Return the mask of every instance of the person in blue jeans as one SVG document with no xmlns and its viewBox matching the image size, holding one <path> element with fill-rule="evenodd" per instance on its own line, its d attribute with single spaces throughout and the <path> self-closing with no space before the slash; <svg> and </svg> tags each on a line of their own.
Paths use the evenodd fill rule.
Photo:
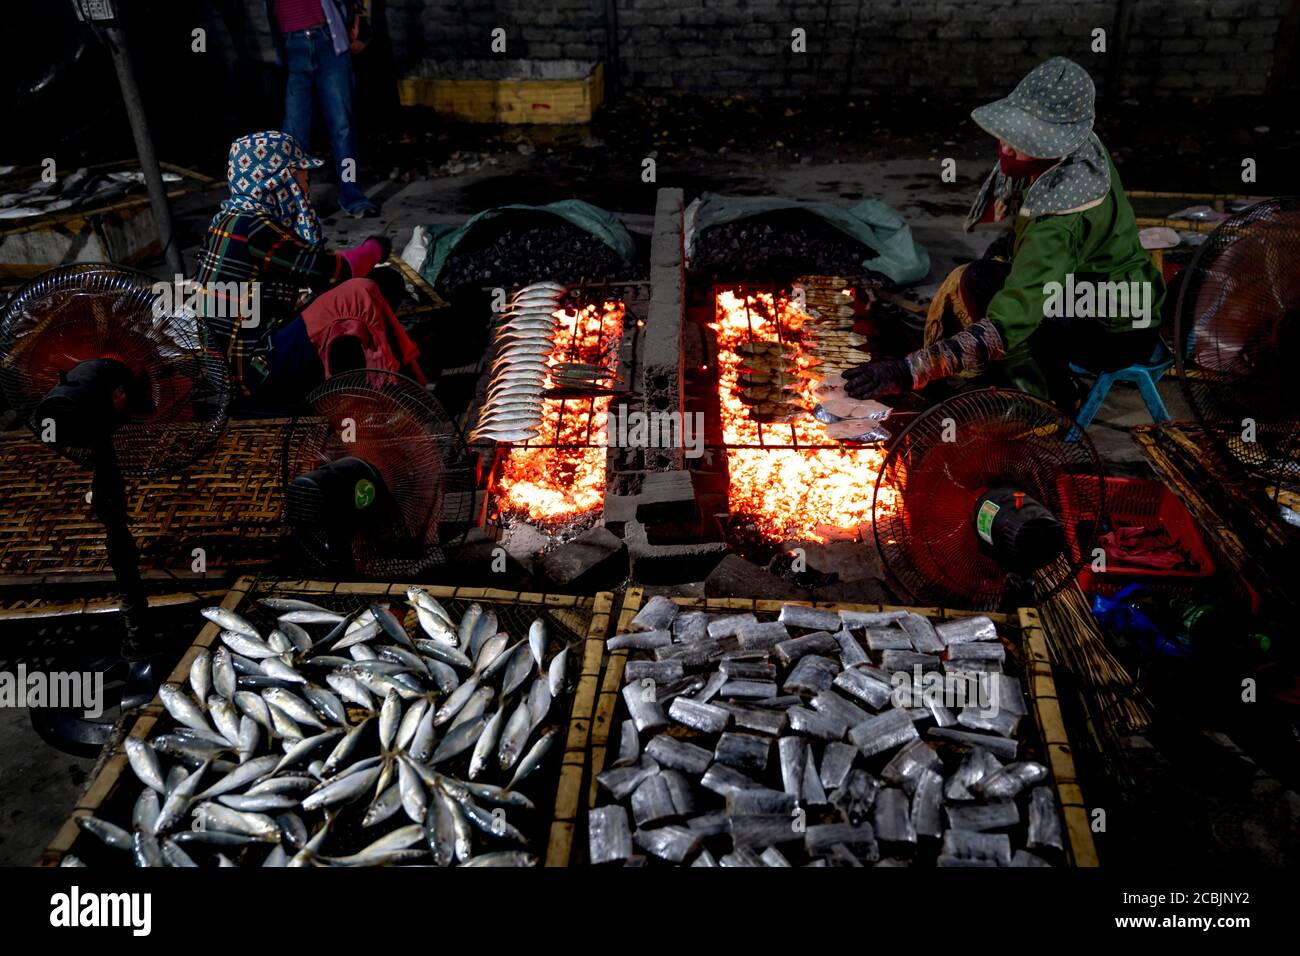
<svg viewBox="0 0 1300 956">
<path fill-rule="evenodd" d="M 277 39 L 277 47 L 288 70 L 284 130 L 306 148 L 311 141 L 314 106 L 319 101 L 328 132 L 339 191 L 338 204 L 347 213 L 357 218 L 377 216 L 378 210 L 358 184 L 357 136 L 353 122 L 352 96 L 355 85 L 352 55 L 364 48 L 366 31 L 361 0 L 267 0 L 269 18 Z"/>
</svg>

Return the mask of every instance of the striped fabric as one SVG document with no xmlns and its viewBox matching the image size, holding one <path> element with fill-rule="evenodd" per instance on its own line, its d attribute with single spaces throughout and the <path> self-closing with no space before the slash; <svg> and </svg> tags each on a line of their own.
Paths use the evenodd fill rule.
<svg viewBox="0 0 1300 956">
<path fill-rule="evenodd" d="M 342 257 L 303 240 L 264 213 L 231 210 L 214 217 L 198 255 L 196 276 L 198 311 L 206 320 L 216 346 L 223 349 L 230 367 L 232 380 L 248 393 L 266 377 L 266 362 L 259 355 L 270 333 L 296 316 L 299 290 L 319 291 L 350 277 L 351 269 Z M 258 325 L 247 328 L 239 317 L 257 314 Z M 244 293 L 257 296 L 255 313 L 252 301 L 237 301 Z"/>
</svg>

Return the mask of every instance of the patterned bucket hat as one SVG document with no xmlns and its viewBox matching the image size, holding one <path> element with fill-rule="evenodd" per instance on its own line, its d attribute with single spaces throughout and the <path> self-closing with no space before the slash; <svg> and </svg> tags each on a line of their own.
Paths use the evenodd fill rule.
<svg viewBox="0 0 1300 956">
<path fill-rule="evenodd" d="M 1067 156 L 1083 146 L 1090 136 L 1095 116 L 1095 88 L 1087 70 L 1065 57 L 1054 57 L 1037 67 L 1021 80 L 1007 97 L 975 109 L 971 115 L 975 122 L 988 133 L 1005 141 L 1018 151 L 1043 159 Z"/>
</svg>

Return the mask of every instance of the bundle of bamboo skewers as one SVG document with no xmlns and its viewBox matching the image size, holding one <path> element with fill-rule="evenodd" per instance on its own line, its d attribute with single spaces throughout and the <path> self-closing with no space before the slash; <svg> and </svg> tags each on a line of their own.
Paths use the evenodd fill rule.
<svg viewBox="0 0 1300 956">
<path fill-rule="evenodd" d="M 1094 747 L 1104 756 L 1117 753 L 1124 738 L 1145 731 L 1152 721 L 1150 704 L 1126 669 L 1107 647 L 1102 632 L 1092 615 L 1086 598 L 1076 582 L 1042 604 L 1039 609 L 1046 625 L 1049 651 L 1056 666 L 1067 671 L 1078 689 L 1080 701 Z"/>
</svg>

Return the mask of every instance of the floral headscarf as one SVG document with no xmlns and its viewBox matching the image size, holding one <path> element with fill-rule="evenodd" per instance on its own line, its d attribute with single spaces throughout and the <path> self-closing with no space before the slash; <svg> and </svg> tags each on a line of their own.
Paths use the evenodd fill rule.
<svg viewBox="0 0 1300 956">
<path fill-rule="evenodd" d="M 296 170 L 318 168 L 324 165 L 324 161 L 308 156 L 292 135 L 278 131 L 265 131 L 248 135 L 234 141 L 230 148 L 227 169 L 230 197 L 221 205 L 222 212 L 241 211 L 264 213 L 311 244 L 320 245 L 323 240 L 319 218 L 309 196 L 300 188 L 295 175 Z"/>
</svg>

